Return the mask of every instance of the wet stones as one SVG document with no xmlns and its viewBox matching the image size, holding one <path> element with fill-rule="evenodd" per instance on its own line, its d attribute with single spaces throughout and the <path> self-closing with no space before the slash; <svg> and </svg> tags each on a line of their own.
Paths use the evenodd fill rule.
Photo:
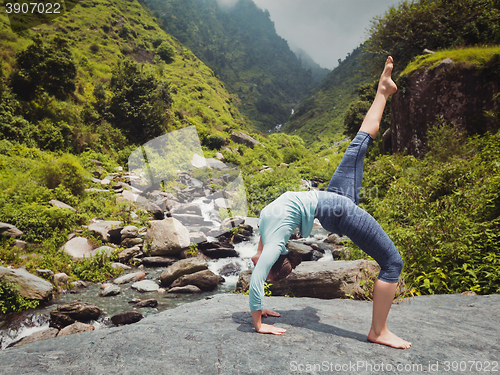
<svg viewBox="0 0 500 375">
<path fill-rule="evenodd" d="M 130 312 L 126 312 L 114 315 L 115 316 L 111 317 L 111 321 L 116 325 L 123 325 L 135 323 L 139 321 L 145 317 L 141 314 L 135 311 L 128 311 Z"/>
<path fill-rule="evenodd" d="M 203 291 L 210 291 L 216 288 L 220 281 L 219 277 L 211 271 L 209 269 L 197 272 L 190 274 L 184 275 L 178 278 L 171 284 L 172 288 L 177 287 L 181 287 L 189 285 L 193 285 L 197 287 Z"/>
<path fill-rule="evenodd" d="M 151 280 L 143 280 L 141 281 L 136 282 L 130 286 L 134 289 L 142 293 L 158 291 L 159 287 L 159 286 L 155 281 Z"/>
<path fill-rule="evenodd" d="M 74 323 L 75 321 L 86 322 L 98 319 L 103 313 L 97 306 L 85 302 L 78 301 L 59 306 L 54 310 L 50 312 L 50 326 L 60 329 Z"/>
<path fill-rule="evenodd" d="M 207 262 L 200 258 L 189 258 L 178 261 L 163 271 L 160 277 L 161 285 L 168 286 L 172 284 L 175 280 L 184 275 L 193 273 L 208 269 L 208 265 Z"/>
</svg>

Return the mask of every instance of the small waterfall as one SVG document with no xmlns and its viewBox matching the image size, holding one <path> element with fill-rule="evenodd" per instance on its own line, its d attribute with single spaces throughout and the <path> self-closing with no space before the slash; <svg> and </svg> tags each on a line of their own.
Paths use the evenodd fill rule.
<svg viewBox="0 0 500 375">
<path fill-rule="evenodd" d="M 31 314 L 26 317 L 20 323 L 14 322 L 10 324 L 13 328 L 2 329 L 0 332 L 0 350 L 6 349 L 10 344 L 39 331 L 43 331 L 49 327 L 49 317 L 45 314 Z M 14 320 L 22 319 L 23 313 L 20 316 L 13 319 Z"/>
</svg>

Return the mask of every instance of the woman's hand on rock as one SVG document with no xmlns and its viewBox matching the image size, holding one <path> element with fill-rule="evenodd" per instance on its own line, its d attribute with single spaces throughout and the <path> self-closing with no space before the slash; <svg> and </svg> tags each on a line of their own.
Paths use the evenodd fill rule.
<svg viewBox="0 0 500 375">
<path fill-rule="evenodd" d="M 262 317 L 269 317 L 267 316 L 276 317 L 280 317 L 280 313 L 269 310 L 263 309 L 262 312 Z"/>
</svg>

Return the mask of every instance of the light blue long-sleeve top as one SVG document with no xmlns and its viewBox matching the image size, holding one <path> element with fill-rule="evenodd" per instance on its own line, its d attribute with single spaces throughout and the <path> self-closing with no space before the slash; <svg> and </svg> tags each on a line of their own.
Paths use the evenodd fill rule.
<svg viewBox="0 0 500 375">
<path fill-rule="evenodd" d="M 295 229 L 299 226 L 302 237 L 308 237 L 312 230 L 314 222 L 314 217 L 318 202 L 318 195 L 316 191 L 305 191 L 303 192 L 286 192 L 267 206 L 261 211 L 260 218 L 258 225 L 263 246 L 263 251 L 255 267 L 252 272 L 249 289 L 249 302 L 251 311 L 255 311 L 262 310 L 264 293 L 264 283 L 272 267 L 280 255 L 285 255 L 289 252 L 285 246 Z"/>
</svg>

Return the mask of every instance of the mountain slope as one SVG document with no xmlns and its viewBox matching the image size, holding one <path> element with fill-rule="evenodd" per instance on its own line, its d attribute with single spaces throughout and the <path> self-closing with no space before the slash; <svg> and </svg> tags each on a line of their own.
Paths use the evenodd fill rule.
<svg viewBox="0 0 500 375">
<path fill-rule="evenodd" d="M 315 141 L 328 142 L 342 132 L 344 127 L 344 116 L 350 105 L 357 97 L 359 86 L 373 81 L 377 78 L 372 75 L 371 69 L 366 68 L 366 62 L 370 57 L 362 52 L 362 47 L 358 47 L 327 76 L 308 98 L 301 102 L 284 127 L 283 131 L 303 138 L 308 145 Z"/>
<path fill-rule="evenodd" d="M 238 95 L 243 103 L 239 109 L 250 118 L 258 129 L 266 131 L 287 120 L 291 110 L 298 101 L 306 96 L 315 85 L 311 73 L 302 67 L 298 59 L 289 48 L 287 42 L 276 34 L 274 23 L 270 20 L 268 12 L 260 9 L 250 0 L 240 0 L 233 7 L 221 9 L 215 0 L 145 0 L 161 21 L 162 27 L 194 52 L 196 56 L 212 67 L 226 84 L 229 91 Z"/>
<path fill-rule="evenodd" d="M 38 37 L 39 43 L 50 43 L 54 38 L 61 37 L 66 39 L 76 69 L 75 90 L 68 99 L 62 100 L 52 97 L 42 90 L 37 92 L 33 99 L 20 103 L 22 108 L 20 114 L 37 126 L 46 118 L 53 122 L 64 121 L 72 128 L 70 137 L 77 139 L 105 136 L 86 124 L 83 118 L 84 109 L 96 102 L 95 89 L 98 84 L 104 86 L 106 98 L 111 96 L 109 82 L 118 63 L 128 58 L 140 64 L 139 69 L 142 73 L 152 77 L 159 82 L 169 83 L 173 102 L 169 116 L 169 129 L 195 124 L 202 138 L 213 132 L 248 128 L 251 124 L 239 111 L 236 106 L 240 101 L 237 97 L 228 93 L 224 85 L 207 66 L 177 40 L 160 29 L 150 11 L 137 1 L 125 1 L 83 0 L 69 12 L 51 22 L 16 34 L 10 30 L 7 17 L 0 14 L 0 42 L 2 69 L 5 76 L 18 70 L 15 55 L 24 50 Z M 53 112 L 49 109 L 37 116 L 28 116 L 27 110 L 36 106 L 45 106 L 52 102 Z M 170 49 L 171 57 L 165 61 L 160 56 L 159 49 L 162 43 L 164 48 Z M 76 152 L 90 145 L 84 141 Z"/>
<path fill-rule="evenodd" d="M 330 72 L 330 70 L 326 68 L 322 68 L 319 64 L 315 62 L 313 58 L 305 51 L 299 48 L 294 51 L 294 52 L 297 57 L 303 68 L 310 70 L 314 80 L 320 84 L 327 76 Z"/>
</svg>

